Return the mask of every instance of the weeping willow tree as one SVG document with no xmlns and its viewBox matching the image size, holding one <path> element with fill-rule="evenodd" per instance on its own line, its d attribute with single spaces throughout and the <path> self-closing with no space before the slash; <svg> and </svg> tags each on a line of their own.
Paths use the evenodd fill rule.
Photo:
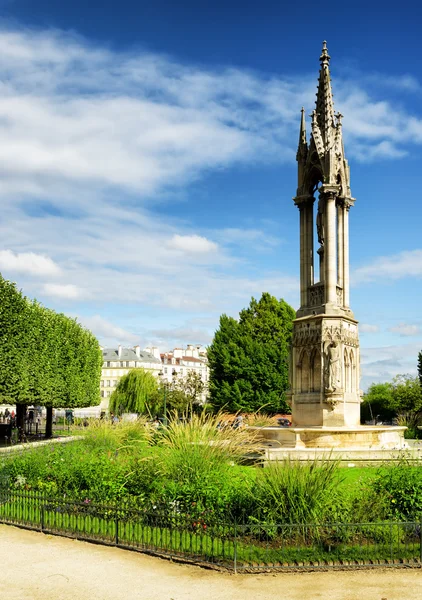
<svg viewBox="0 0 422 600">
<path fill-rule="evenodd" d="M 120 379 L 116 388 L 113 392 L 110 398 L 109 411 L 118 414 L 125 412 L 151 415 L 156 412 L 159 401 L 159 394 L 157 382 L 154 376 L 149 372 L 141 368 L 137 368 L 130 371 Z"/>
</svg>

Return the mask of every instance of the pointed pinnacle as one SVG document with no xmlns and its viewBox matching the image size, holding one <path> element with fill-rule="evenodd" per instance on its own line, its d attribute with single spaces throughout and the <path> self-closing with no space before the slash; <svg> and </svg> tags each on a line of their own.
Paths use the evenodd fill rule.
<svg viewBox="0 0 422 600">
<path fill-rule="evenodd" d="M 303 106 L 301 109 L 301 124 L 300 128 L 301 134 L 302 136 L 304 134 L 306 138 L 306 129 L 305 114 L 305 110 Z"/>
<path fill-rule="evenodd" d="M 307 149 L 306 126 L 305 115 L 305 111 L 302 106 L 301 113 L 301 117 L 299 137 L 299 141 L 297 155 L 297 161 L 301 157 L 306 157 Z"/>
<path fill-rule="evenodd" d="M 321 54 L 320 59 L 321 65 L 328 65 L 330 60 L 330 57 L 328 53 L 327 45 L 326 41 L 323 41 L 322 53 Z"/>
</svg>

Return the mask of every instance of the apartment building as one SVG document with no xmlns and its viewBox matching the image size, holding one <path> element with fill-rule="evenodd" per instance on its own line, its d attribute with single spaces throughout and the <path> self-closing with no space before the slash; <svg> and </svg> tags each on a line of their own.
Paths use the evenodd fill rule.
<svg viewBox="0 0 422 600">
<path fill-rule="evenodd" d="M 141 367 L 158 377 L 162 369 L 162 363 L 158 348 L 148 348 L 142 351 L 139 345 L 132 348 L 123 348 L 120 344 L 117 349 L 107 348 L 102 348 L 103 362 L 100 389 L 101 402 L 100 406 L 101 410 L 108 411 L 109 398 L 121 377 L 126 374 L 132 369 Z"/>
</svg>

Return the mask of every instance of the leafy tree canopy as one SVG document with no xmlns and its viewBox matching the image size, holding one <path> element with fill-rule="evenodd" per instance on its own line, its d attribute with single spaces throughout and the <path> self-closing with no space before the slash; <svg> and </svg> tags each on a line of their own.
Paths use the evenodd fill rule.
<svg viewBox="0 0 422 600">
<path fill-rule="evenodd" d="M 418 376 L 421 388 L 422 386 L 422 350 L 421 350 L 418 355 L 418 364 L 417 368 L 418 370 Z"/>
<path fill-rule="evenodd" d="M 238 320 L 223 314 L 220 319 L 220 325 L 208 350 L 210 373 L 210 401 L 215 408 L 236 411 L 254 412 L 262 407 L 269 412 L 291 412 L 285 400 L 285 392 L 288 387 L 288 365 L 292 332 L 292 324 L 295 317 L 295 310 L 283 300 L 278 300 L 268 293 L 264 293 L 259 301 L 252 298 L 249 307 L 241 311 Z"/>
<path fill-rule="evenodd" d="M 120 379 L 117 386 L 110 397 L 109 410 L 116 414 L 120 414 L 124 412 L 153 415 L 156 412 L 158 395 L 158 386 L 157 381 L 154 375 L 142 368 L 136 368 L 131 370 Z"/>
<path fill-rule="evenodd" d="M 383 420 L 388 420 L 402 413 L 419 413 L 422 409 L 422 389 L 420 385 L 418 377 L 414 377 L 410 375 L 397 375 L 391 382 L 379 383 L 375 383 L 370 386 L 362 404 L 362 416 L 363 420 L 378 416 Z"/>
<path fill-rule="evenodd" d="M 92 333 L 84 328 L 75 320 L 44 307 L 36 301 L 29 300 L 17 289 L 15 284 L 0 277 L 0 342 L 2 350 L 0 354 L 0 402 L 8 404 L 29 405 L 43 405 L 49 407 L 80 407 L 96 405 L 100 402 L 99 388 L 102 360 L 101 351 L 97 340 Z"/>
</svg>

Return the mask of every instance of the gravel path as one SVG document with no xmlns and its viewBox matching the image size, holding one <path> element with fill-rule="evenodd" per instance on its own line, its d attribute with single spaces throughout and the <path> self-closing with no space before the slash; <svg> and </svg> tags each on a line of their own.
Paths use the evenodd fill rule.
<svg viewBox="0 0 422 600">
<path fill-rule="evenodd" d="M 349 572 L 285 573 L 252 575 L 231 575 L 175 563 L 141 554 L 38 533 L 8 526 L 0 525 L 0 598 L 11 600 L 214 600 L 420 600 L 422 596 L 422 569 L 390 569 Z"/>
</svg>

